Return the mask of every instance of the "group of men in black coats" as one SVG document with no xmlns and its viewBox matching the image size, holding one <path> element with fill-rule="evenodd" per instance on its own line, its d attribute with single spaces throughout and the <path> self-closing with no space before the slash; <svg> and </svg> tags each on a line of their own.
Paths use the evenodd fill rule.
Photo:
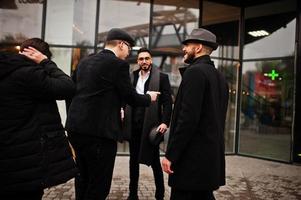
<svg viewBox="0 0 301 200">
<path fill-rule="evenodd" d="M 130 142 L 132 167 L 140 163 L 158 167 L 159 151 L 158 146 L 152 147 L 156 159 L 150 161 L 136 158 L 141 152 L 140 142 L 150 142 L 143 139 L 153 126 L 158 126 L 158 132 L 164 134 L 169 124 L 169 116 L 163 120 L 159 114 L 154 121 L 152 116 L 161 113 L 162 100 L 167 106 L 168 111 L 171 106 L 170 85 L 166 85 L 166 76 L 153 67 L 147 70 L 142 70 L 143 66 L 152 66 L 146 62 L 147 57 L 151 57 L 150 51 L 146 50 L 137 54 L 143 57 L 139 72 L 134 73 L 134 87 L 129 76 L 129 65 L 125 60 L 134 44 L 133 38 L 123 30 L 114 28 L 108 32 L 105 49 L 80 61 L 76 73 L 76 84 L 51 61 L 48 44 L 41 40 L 25 44 L 18 55 L 0 54 L 0 86 L 2 93 L 0 100 L 0 184 L 0 199 L 18 199 L 16 195 L 21 194 L 29 199 L 42 199 L 43 189 L 66 181 L 75 176 L 76 200 L 105 199 L 109 195 L 118 141 L 123 141 L 122 118 L 119 111 L 126 103 L 132 107 L 132 119 L 143 120 L 141 126 L 131 123 L 133 138 Z M 214 199 L 213 191 L 225 183 L 224 130 L 228 99 L 228 90 L 226 81 L 215 67 L 209 56 L 217 47 L 215 34 L 200 28 L 192 31 L 191 35 L 183 42 L 184 62 L 189 64 L 182 76 L 182 81 L 174 105 L 166 154 L 162 161 L 162 169 L 168 174 L 172 200 L 189 199 Z M 69 140 L 74 148 L 76 157 L 77 173 L 63 127 L 62 127 L 55 100 L 73 97 L 69 107 L 66 125 Z M 137 181 L 131 180 L 134 194 L 130 194 L 129 199 L 137 199 Z M 163 192 L 157 188 L 156 199 L 164 199 L 164 185 Z M 159 81 L 165 85 L 158 86 L 154 83 Z M 137 170 L 132 169 L 130 173 L 137 174 Z M 143 72 L 149 73 L 145 78 Z M 156 114 L 148 114 L 154 110 Z M 159 96 L 160 92 L 165 94 Z"/>
</svg>

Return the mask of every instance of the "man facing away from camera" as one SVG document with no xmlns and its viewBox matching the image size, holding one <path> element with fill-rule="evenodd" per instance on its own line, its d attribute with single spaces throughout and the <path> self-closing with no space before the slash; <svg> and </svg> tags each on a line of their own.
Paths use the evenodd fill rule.
<svg viewBox="0 0 301 200">
<path fill-rule="evenodd" d="M 137 54 L 137 62 L 139 66 L 139 69 L 133 72 L 133 84 L 139 94 L 144 94 L 149 90 L 159 91 L 160 95 L 157 101 L 152 103 L 148 108 L 136 106 L 132 107 L 127 107 L 125 115 L 126 117 L 125 121 L 130 128 L 131 136 L 129 141 L 130 149 L 130 160 L 129 164 L 130 172 L 129 195 L 128 200 L 138 200 L 139 163 L 152 167 L 156 188 L 155 198 L 159 200 L 164 200 L 164 185 L 163 174 L 160 162 L 160 157 L 159 144 L 151 144 L 149 140 L 149 136 L 151 129 L 155 128 L 162 135 L 166 132 L 169 125 L 172 109 L 171 87 L 169 82 L 168 75 L 163 73 L 156 67 L 152 65 L 152 59 L 151 52 L 146 48 L 141 48 Z M 131 120 L 127 120 L 128 116 Z"/>
<path fill-rule="evenodd" d="M 51 60 L 51 54 L 48 43 L 38 38 L 32 38 L 24 41 L 21 45 L 19 54 L 15 54 L 0 52 L 0 121 L 0 200 L 41 200 L 43 195 L 43 189 L 63 183 L 74 177 L 77 172 L 70 148 L 65 133 L 57 107 L 56 100 L 62 100 L 70 98 L 75 94 L 75 86 L 71 78 L 58 68 L 56 64 Z"/>
<path fill-rule="evenodd" d="M 162 166 L 164 171 L 169 174 L 169 186 L 171 186 L 171 200 L 214 200 L 213 191 L 225 184 L 224 130 L 228 100 L 228 88 L 226 80 L 223 76 L 215 67 L 210 58 L 212 51 L 217 49 L 216 36 L 206 29 L 198 28 L 200 29 L 194 29 L 187 39 L 183 42 L 184 62 L 189 64 L 182 77 L 182 79 L 175 102 L 173 114 L 171 122 L 170 134 L 165 157 L 162 161 Z"/>
<path fill-rule="evenodd" d="M 109 193 L 110 189 L 117 148 L 117 141 L 122 141 L 120 108 L 121 108 L 123 101 L 131 105 L 149 106 L 152 101 L 156 101 L 158 92 L 149 92 L 145 95 L 137 94 L 130 81 L 129 72 L 129 65 L 125 60 L 134 44 L 134 40 L 129 34 L 119 28 L 114 28 L 109 31 L 107 36 L 104 50 L 96 54 L 83 59 L 78 65 L 76 75 L 76 94 L 72 101 L 68 111 L 66 126 L 70 140 L 75 150 L 76 155 L 76 159 L 80 173 L 75 180 L 76 200 L 102 200 L 106 198 Z"/>
</svg>

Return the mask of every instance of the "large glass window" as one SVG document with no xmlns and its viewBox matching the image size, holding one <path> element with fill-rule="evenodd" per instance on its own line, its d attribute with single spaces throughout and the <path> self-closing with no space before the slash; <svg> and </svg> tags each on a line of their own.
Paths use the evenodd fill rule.
<svg viewBox="0 0 301 200">
<path fill-rule="evenodd" d="M 245 59 L 264 58 L 269 57 L 276 57 L 293 56 L 294 52 L 295 44 L 295 28 L 296 24 L 295 13 L 296 4 L 295 0 L 290 0 L 288 1 L 278 1 L 274 3 L 251 7 L 246 9 L 245 14 L 245 42 L 243 55 Z"/>
<path fill-rule="evenodd" d="M 77 48 L 51 48 L 51 53 L 52 51 L 53 56 L 52 60 L 56 63 L 59 68 L 67 74 L 70 75 L 72 66 L 75 66 L 75 62 L 77 65 L 80 59 L 94 52 L 94 49 L 90 49 L 82 48 L 83 49 Z M 65 124 L 66 118 L 66 106 L 65 101 L 57 101 L 58 106 L 61 117 L 62 123 Z"/>
<path fill-rule="evenodd" d="M 198 27 L 199 21 L 199 5 L 197 1 L 185 1 L 172 4 L 164 1 L 159 0 L 155 0 L 153 5 L 152 22 L 152 34 L 150 47 L 154 53 L 157 56 L 154 62 L 163 72 L 168 74 L 171 84 L 173 92 L 173 96 L 175 96 L 177 92 L 178 87 L 181 81 L 181 77 L 178 68 L 184 66 L 182 59 L 182 45 L 181 43 L 186 37 L 193 29 Z"/>
<path fill-rule="evenodd" d="M 149 39 L 149 30 L 150 8 L 150 3 L 147 1 L 143 2 L 136 0 L 138 1 L 108 0 L 101 0 L 100 3 L 98 34 L 97 38 L 98 48 L 101 49 L 103 48 L 107 33 L 111 28 L 119 28 L 123 29 L 129 33 L 135 40 L 137 47 L 147 47 Z M 128 142 L 124 142 L 122 143 L 118 143 L 118 147 L 117 150 L 119 154 L 129 153 L 129 149 Z M 136 57 L 137 56 L 133 55 L 127 60 L 132 63 L 136 63 Z M 135 64 L 132 66 L 135 67 Z"/>
<path fill-rule="evenodd" d="M 187 1 L 173 1 L 173 2 L 158 0 L 154 0 L 153 10 L 152 17 L 152 25 L 151 30 L 152 36 L 150 39 L 150 44 L 149 46 L 152 50 L 154 55 L 154 64 L 160 68 L 162 72 L 168 74 L 172 89 L 172 95 L 174 100 L 177 93 L 178 88 L 181 81 L 181 76 L 179 72 L 179 68 L 184 66 L 182 54 L 182 45 L 181 43 L 186 37 L 193 29 L 198 27 L 199 21 L 199 2 L 191 0 Z M 161 145 L 163 150 L 166 146 L 166 141 Z M 168 133 L 166 133 L 166 140 L 168 137 Z"/>
<path fill-rule="evenodd" d="M 287 161 L 290 160 L 291 134 L 292 128 L 294 84 L 294 59 L 284 59 L 282 60 L 261 60 L 243 63 L 244 68 L 242 86 L 242 96 L 240 128 L 240 144 L 239 149 L 240 153 L 248 154 Z"/>
<path fill-rule="evenodd" d="M 100 3 L 99 28 L 98 27 L 99 32 L 98 37 L 98 46 L 103 47 L 106 35 L 108 31 L 112 28 L 121 28 L 128 32 L 128 33 L 134 37 L 137 46 L 148 46 L 149 29 L 150 9 L 150 3 L 146 1 L 146 2 L 137 1 L 133 1 L 113 0 L 115 1 L 107 0 L 101 0 Z"/>
<path fill-rule="evenodd" d="M 234 151 L 234 145 L 236 130 L 236 125 L 235 127 L 236 121 L 236 112 L 237 107 L 236 103 L 237 89 L 237 83 L 239 70 L 239 66 L 240 66 L 238 61 L 234 61 L 218 59 L 213 59 L 215 65 L 220 72 L 223 73 L 227 81 L 229 89 L 229 97 L 227 114 L 226 119 L 224 135 L 225 141 L 225 149 L 227 153 L 233 153 Z"/>
<path fill-rule="evenodd" d="M 52 60 L 56 63 L 59 68 L 67 74 L 70 75 L 71 57 L 71 49 L 67 48 L 52 48 L 50 49 L 53 55 L 53 56 Z M 62 123 L 65 124 L 66 118 L 66 106 L 65 101 L 57 101 L 58 108 L 61 116 Z"/>
<path fill-rule="evenodd" d="M 296 20 L 294 15 L 296 2 L 292 0 L 290 1 L 281 1 L 259 6 L 247 8 L 245 13 L 246 21 L 245 44 L 243 53 L 242 76 L 241 111 L 240 120 L 240 130 L 239 153 L 286 161 L 290 161 L 291 137 L 292 132 L 294 88 L 294 44 Z"/>
<path fill-rule="evenodd" d="M 239 61 L 239 40 L 238 42 L 239 24 L 240 8 L 226 5 L 209 1 L 203 1 L 203 8 L 202 27 L 203 27 L 211 31 L 216 35 L 219 46 L 217 50 L 212 52 L 211 57 L 214 59 L 215 65 L 219 71 L 221 71 L 225 76 L 228 82 L 229 90 L 229 99 L 227 115 L 225 129 L 225 148 L 226 152 L 230 153 L 234 153 L 234 144 L 236 132 L 236 115 L 237 103 L 236 103 L 238 83 Z"/>
<path fill-rule="evenodd" d="M 192 30 L 193 29 L 198 27 L 199 21 L 199 6 L 197 1 L 191 1 L 174 3 L 173 5 L 170 5 L 166 2 L 159 0 L 155 0 L 153 9 L 152 18 L 152 35 L 150 49 L 173 53 L 181 53 L 181 43 Z"/>
<path fill-rule="evenodd" d="M 218 49 L 212 53 L 212 56 L 221 58 L 238 59 L 239 57 L 238 38 L 239 30 L 239 26 L 240 8 L 218 3 L 213 2 L 209 1 L 203 1 L 203 8 L 202 27 L 203 27 L 213 32 L 217 37 L 217 41 L 219 45 Z"/>
<path fill-rule="evenodd" d="M 1 1 L 0 6 L 0 43 L 3 44 L 11 43 L 13 44 L 22 42 L 26 39 L 34 37 L 41 37 L 42 23 L 42 11 L 43 5 L 38 1 L 35 3 L 23 3 L 23 1 Z"/>
<path fill-rule="evenodd" d="M 91 0 L 87 1 L 83 0 L 63 0 L 65 1 L 57 0 L 47 1 L 46 31 L 45 40 L 52 44 L 68 45 L 87 46 L 94 46 L 95 32 L 96 6 L 96 0 Z"/>
</svg>

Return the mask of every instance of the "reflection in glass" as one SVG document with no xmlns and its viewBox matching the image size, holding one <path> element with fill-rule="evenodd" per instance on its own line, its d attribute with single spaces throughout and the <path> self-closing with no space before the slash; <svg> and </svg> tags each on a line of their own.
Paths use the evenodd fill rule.
<svg viewBox="0 0 301 200">
<path fill-rule="evenodd" d="M 0 3 L 0 4 L 4 4 L 0 6 L 0 44 L 7 43 L 13 44 L 22 42 L 26 39 L 34 37 L 41 37 L 42 15 L 42 3 L 36 2 L 38 3 L 22 3 L 22 1 L 4 1 Z"/>
<path fill-rule="evenodd" d="M 225 151 L 228 153 L 233 153 L 234 151 L 234 142 L 236 131 L 235 123 L 236 121 L 236 101 L 237 91 L 236 93 L 237 87 L 237 79 L 239 71 L 239 61 L 219 60 L 213 59 L 214 63 L 217 68 L 225 77 L 228 83 L 229 91 L 229 97 L 227 114 L 226 119 L 224 135 L 225 139 Z"/>
<path fill-rule="evenodd" d="M 208 1 L 203 1 L 203 10 L 202 23 L 203 27 L 211 31 L 216 35 L 219 46 L 217 50 L 212 52 L 211 57 L 214 58 L 215 65 L 219 71 L 223 73 L 226 78 L 228 82 L 229 90 L 229 98 L 227 114 L 226 118 L 225 131 L 225 151 L 228 153 L 234 153 L 234 145 L 236 130 L 236 114 L 237 104 L 236 100 L 238 93 L 237 94 L 239 66 L 240 67 L 238 60 L 239 58 L 239 50 L 238 46 L 239 42 L 238 38 L 239 28 L 240 8 L 219 3 Z"/>
<path fill-rule="evenodd" d="M 78 61 L 78 59 L 80 59 L 86 56 L 94 51 L 93 49 L 83 49 L 73 48 L 75 49 L 69 48 L 52 48 L 50 49 L 53 55 L 52 61 L 53 60 L 57 65 L 57 66 L 67 74 L 70 75 L 71 71 L 71 63 L 77 63 Z M 62 123 L 65 124 L 66 116 L 66 108 L 65 101 L 57 101 L 58 106 L 61 117 Z M 74 51 L 75 53 L 78 49 L 82 53 L 76 56 L 74 56 Z"/>
<path fill-rule="evenodd" d="M 276 57 L 293 56 L 294 52 L 295 44 L 295 31 L 296 21 L 295 17 L 296 1 L 294 0 L 284 1 L 279 1 L 264 5 L 251 7 L 246 9 L 245 14 L 246 21 L 245 22 L 245 43 L 243 55 L 245 59 L 261 58 L 272 57 Z"/>
<path fill-rule="evenodd" d="M 239 58 L 238 38 L 239 28 L 240 8 L 223 4 L 213 2 L 209 1 L 203 1 L 203 19 L 202 23 L 203 27 L 211 31 L 216 35 L 219 46 L 217 50 L 212 53 L 213 58 L 214 57 L 235 59 Z"/>
<path fill-rule="evenodd" d="M 240 146 L 239 151 L 242 153 L 270 158 L 278 159 L 286 161 L 290 161 L 290 150 L 292 123 L 293 112 L 294 70 L 294 64 L 293 59 L 287 59 L 283 60 L 272 60 L 266 61 L 244 62 L 242 67 L 244 68 L 242 86 L 242 98 L 240 122 Z"/>
<path fill-rule="evenodd" d="M 46 33 L 45 37 L 48 42 L 52 44 L 72 45 L 83 46 L 93 46 L 94 44 L 95 27 L 96 11 L 96 0 L 91 0 L 87 1 L 83 0 L 63 0 L 65 1 L 57 0 L 47 1 L 47 8 L 46 29 Z"/>
<path fill-rule="evenodd" d="M 128 32 L 135 40 L 137 46 L 144 47 L 148 47 L 149 34 L 149 30 L 150 6 L 149 2 L 133 1 L 113 0 L 101 0 L 100 3 L 99 28 L 98 27 L 99 32 L 97 38 L 99 50 L 104 47 L 104 42 L 108 31 L 112 28 L 121 28 Z M 122 143 L 118 143 L 117 150 L 118 154 L 128 153 L 129 149 L 128 142 L 124 142 Z M 129 62 L 134 63 L 136 62 L 136 56 L 134 55 L 129 58 Z M 111 11 L 114 10 L 114 12 Z"/>
<path fill-rule="evenodd" d="M 109 0 L 101 0 L 100 3 L 99 27 L 98 42 L 98 47 L 103 47 L 106 35 L 108 31 L 112 28 L 121 28 L 128 32 L 135 40 L 137 46 L 142 46 L 146 47 L 148 44 L 149 31 L 150 5 L 147 1 L 146 3 L 139 1 L 131 1 L 117 0 L 113 1 Z M 114 10 L 114 12 L 111 11 Z"/>
<path fill-rule="evenodd" d="M 178 68 L 184 67 L 182 51 L 182 45 L 181 43 L 186 37 L 193 29 L 198 27 L 199 21 L 199 3 L 196 1 L 187 0 L 189 1 L 177 1 L 177 3 L 170 3 L 167 1 L 154 0 L 154 4 L 152 16 L 152 26 L 151 28 L 152 36 L 150 39 L 150 47 L 156 56 L 153 60 L 156 65 L 165 73 L 168 74 L 172 90 L 172 96 L 174 101 L 181 81 L 181 76 Z M 167 144 L 167 140 L 169 132 L 167 132 L 164 142 L 160 144 L 160 149 L 165 150 Z"/>
<path fill-rule="evenodd" d="M 51 51 L 53 55 L 52 60 L 57 64 L 58 68 L 59 68 L 67 74 L 70 75 L 70 71 L 71 55 L 71 49 L 67 48 L 51 48 L 50 51 Z M 59 111 L 61 118 L 62 124 L 65 124 L 66 118 L 66 106 L 65 101 L 57 101 L 57 103 Z"/>
<path fill-rule="evenodd" d="M 72 51 L 71 69 L 71 72 L 74 72 L 77 67 L 77 66 L 81 59 L 82 59 L 90 55 L 94 54 L 94 49 L 82 48 L 73 48 Z"/>
<path fill-rule="evenodd" d="M 20 45 L 18 44 L 14 45 L 11 45 L 7 44 L 9 45 L 4 45 L 0 43 L 1 44 L 0 47 L 0 52 L 2 51 L 11 52 L 18 53 L 20 49 Z"/>
<path fill-rule="evenodd" d="M 152 34 L 150 48 L 156 51 L 161 51 L 171 53 L 176 53 L 181 54 L 181 43 L 192 30 L 193 29 L 198 27 L 199 21 L 199 14 L 198 3 L 190 1 L 191 4 L 184 2 L 172 5 L 167 5 L 169 4 L 158 0 L 154 0 L 154 6 L 152 16 Z"/>
</svg>

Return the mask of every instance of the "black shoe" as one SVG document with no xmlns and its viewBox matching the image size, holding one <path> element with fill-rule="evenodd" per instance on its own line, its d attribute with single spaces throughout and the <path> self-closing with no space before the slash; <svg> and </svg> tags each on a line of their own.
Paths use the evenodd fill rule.
<svg viewBox="0 0 301 200">
<path fill-rule="evenodd" d="M 127 200 L 139 200 L 138 196 L 130 196 L 132 195 L 128 196 Z"/>
</svg>

